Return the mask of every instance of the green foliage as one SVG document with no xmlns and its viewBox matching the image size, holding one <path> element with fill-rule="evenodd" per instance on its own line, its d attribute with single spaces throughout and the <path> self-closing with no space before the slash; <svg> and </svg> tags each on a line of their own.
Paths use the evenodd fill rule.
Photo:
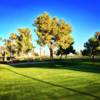
<svg viewBox="0 0 100 100">
<path fill-rule="evenodd" d="M 14 57 L 15 55 L 15 57 L 20 55 L 20 56 L 26 53 L 27 53 L 33 49 L 32 38 L 32 36 L 30 30 L 27 28 L 19 28 L 18 30 L 19 34 L 13 33 L 11 33 L 8 40 L 6 38 L 4 41 L 4 49 L 5 47 L 4 52 L 6 52 L 6 56 L 9 57 Z"/>
<path fill-rule="evenodd" d="M 61 47 L 58 48 L 56 55 L 59 55 L 57 56 L 62 55 L 60 56 L 64 55 L 67 55 L 71 53 L 76 54 L 76 52 L 73 47 L 72 45 L 74 44 L 71 45 L 71 46 L 65 49 L 64 49 Z"/>
<path fill-rule="evenodd" d="M 100 48 L 99 50 L 100 46 L 100 41 L 97 37 L 96 34 L 95 36 L 89 39 L 88 42 L 84 43 L 84 47 L 86 48 L 82 51 L 81 50 L 82 54 L 83 55 L 94 57 L 96 55 L 98 55 L 99 57 L 100 53 Z"/>
<path fill-rule="evenodd" d="M 35 23 L 34 21 L 34 26 L 36 27 L 35 31 L 38 37 L 39 41 L 41 41 L 44 45 L 47 44 L 50 49 L 50 52 L 53 53 L 52 49 L 56 47 L 62 47 L 63 49 L 67 48 L 72 44 L 73 40 L 70 34 L 72 30 L 70 25 L 68 24 L 63 20 L 59 20 L 55 17 L 51 18 L 48 14 L 49 13 L 43 13 L 43 14 L 36 18 Z M 51 55 L 53 55 L 52 53 Z"/>
<path fill-rule="evenodd" d="M 26 53 L 30 51 L 30 49 L 31 51 L 33 47 L 32 42 L 32 36 L 30 30 L 27 28 L 20 28 L 18 29 L 19 35 L 17 35 L 16 41 L 18 52 L 20 52 L 22 55 L 22 53 Z"/>
<path fill-rule="evenodd" d="M 37 40 L 37 44 L 41 46 L 41 47 L 44 46 L 43 42 L 41 40 Z"/>
</svg>

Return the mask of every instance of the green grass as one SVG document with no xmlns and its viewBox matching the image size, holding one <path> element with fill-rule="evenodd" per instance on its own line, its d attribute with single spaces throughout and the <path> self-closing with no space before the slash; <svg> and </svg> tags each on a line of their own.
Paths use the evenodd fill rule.
<svg viewBox="0 0 100 100">
<path fill-rule="evenodd" d="M 100 64 L 99 62 L 77 61 L 69 61 L 67 62 L 50 63 L 46 64 L 47 63 L 41 64 L 37 64 L 23 65 L 19 65 L 13 66 L 0 64 L 0 100 L 100 100 Z"/>
</svg>

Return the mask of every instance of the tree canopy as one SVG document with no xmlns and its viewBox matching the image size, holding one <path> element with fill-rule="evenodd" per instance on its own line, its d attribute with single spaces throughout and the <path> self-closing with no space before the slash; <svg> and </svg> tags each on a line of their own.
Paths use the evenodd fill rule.
<svg viewBox="0 0 100 100">
<path fill-rule="evenodd" d="M 73 42 L 68 48 L 64 49 L 61 47 L 59 47 L 56 54 L 59 56 L 66 55 L 66 56 L 71 53 L 74 54 L 76 54 L 76 52 L 74 48 L 73 47 Z"/>
<path fill-rule="evenodd" d="M 34 23 L 35 27 L 36 27 L 35 31 L 38 37 L 38 38 L 43 44 L 48 46 L 50 50 L 50 56 L 52 60 L 53 56 L 53 48 L 58 47 L 67 48 L 72 44 L 73 40 L 70 33 L 71 33 L 72 29 L 70 25 L 63 20 L 62 19 L 60 20 L 59 21 L 57 17 L 53 17 L 53 18 L 48 15 L 48 13 L 44 13 L 42 14 L 38 17 L 36 19 Z"/>
<path fill-rule="evenodd" d="M 32 36 L 31 32 L 29 28 L 20 28 L 18 29 L 19 35 L 17 35 L 17 37 L 16 41 L 18 49 L 21 50 L 21 53 L 26 53 L 30 51 L 30 49 L 31 51 L 33 47 L 32 40 Z"/>
<path fill-rule="evenodd" d="M 91 38 L 85 43 L 84 44 L 85 49 L 82 51 L 81 50 L 82 54 L 82 55 L 89 56 L 91 56 L 93 59 L 95 55 L 100 55 L 100 41 L 96 33 L 92 38 Z"/>
</svg>

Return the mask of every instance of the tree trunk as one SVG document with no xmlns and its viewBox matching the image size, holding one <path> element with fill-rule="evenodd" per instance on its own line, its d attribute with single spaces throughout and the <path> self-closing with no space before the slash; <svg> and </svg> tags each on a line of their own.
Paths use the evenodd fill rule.
<svg viewBox="0 0 100 100">
<path fill-rule="evenodd" d="M 41 56 L 42 47 L 40 45 L 40 61 L 42 59 Z"/>
<path fill-rule="evenodd" d="M 6 60 L 6 52 L 4 50 L 3 57 L 3 62 L 7 61 Z"/>
<path fill-rule="evenodd" d="M 94 61 L 94 55 L 91 56 L 92 61 Z"/>
<path fill-rule="evenodd" d="M 67 59 L 67 55 L 65 55 L 65 59 Z"/>
<path fill-rule="evenodd" d="M 94 58 L 93 49 L 92 47 L 90 53 L 91 51 L 91 60 L 94 61 Z"/>
<path fill-rule="evenodd" d="M 45 59 L 45 48 L 44 50 L 44 55 L 43 55 Z"/>
<path fill-rule="evenodd" d="M 10 47 L 10 61 L 14 60 L 12 58 L 13 56 L 12 51 L 12 47 Z"/>
<path fill-rule="evenodd" d="M 60 59 L 62 59 L 62 53 L 60 56 Z"/>
<path fill-rule="evenodd" d="M 51 48 L 49 48 L 50 52 L 50 59 L 53 60 L 53 49 Z"/>
</svg>

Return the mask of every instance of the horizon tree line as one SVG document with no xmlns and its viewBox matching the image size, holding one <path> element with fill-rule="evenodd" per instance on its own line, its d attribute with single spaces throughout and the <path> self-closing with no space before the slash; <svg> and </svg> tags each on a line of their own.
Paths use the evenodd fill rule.
<svg viewBox="0 0 100 100">
<path fill-rule="evenodd" d="M 47 46 L 48 46 L 50 53 L 50 59 L 53 60 L 53 57 L 54 51 L 56 48 L 56 55 L 59 56 L 66 55 L 66 58 L 69 53 L 77 54 L 74 48 L 73 47 L 74 41 L 72 35 L 71 36 L 72 29 L 71 25 L 65 22 L 64 19 L 59 19 L 56 17 L 51 17 L 48 13 L 44 13 L 42 14 L 36 18 L 32 25 L 33 25 L 34 29 L 34 31 L 38 37 L 38 40 L 36 40 L 37 43 L 40 47 L 40 60 L 41 58 L 41 51 L 42 47 Z M 23 56 L 26 54 L 28 55 L 28 53 L 32 51 L 35 48 L 33 44 L 32 43 L 32 34 L 29 28 L 19 28 L 18 31 L 18 33 L 12 33 L 10 34 L 9 39 L 5 39 L 1 38 L 0 39 L 3 43 L 3 46 L 1 46 L 2 55 L 3 57 L 3 61 L 6 61 L 6 56 L 8 56 L 10 60 L 13 60 L 14 57 Z M 81 50 L 82 55 L 85 56 L 89 56 L 94 59 L 94 56 L 100 55 L 100 32 L 96 32 L 95 36 L 94 36 L 91 38 L 85 43 L 84 44 L 85 49 L 83 50 Z"/>
</svg>

